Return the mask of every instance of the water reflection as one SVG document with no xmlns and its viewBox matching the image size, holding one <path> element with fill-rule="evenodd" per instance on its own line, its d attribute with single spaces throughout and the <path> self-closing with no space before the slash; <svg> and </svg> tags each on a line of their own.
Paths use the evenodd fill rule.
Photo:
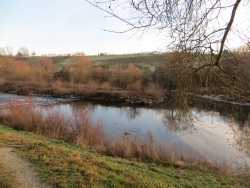
<svg viewBox="0 0 250 188">
<path fill-rule="evenodd" d="M 192 115 L 191 111 L 187 112 L 182 112 L 181 110 L 177 110 L 173 108 L 168 109 L 170 110 L 162 110 L 158 113 L 162 113 L 163 117 L 162 121 L 163 121 L 164 126 L 165 126 L 170 130 L 175 132 L 179 131 L 183 131 L 187 129 L 191 129 L 193 125 L 193 122 L 194 118 Z"/>
<path fill-rule="evenodd" d="M 121 113 L 124 113 L 124 111 L 127 115 L 128 119 L 133 120 L 137 118 L 139 115 L 140 117 L 141 112 L 139 108 L 133 107 L 125 107 L 119 110 L 121 110 Z"/>
<path fill-rule="evenodd" d="M 246 165 L 244 164 L 250 165 L 250 159 L 246 152 L 241 149 L 243 145 L 239 143 L 239 138 L 243 138 L 242 136 L 243 127 L 247 127 L 246 123 L 239 122 L 237 118 L 232 114 L 222 115 L 222 112 L 218 111 L 214 111 L 207 109 L 203 110 L 199 108 L 193 108 L 187 113 L 182 113 L 182 111 L 171 108 L 167 109 L 153 109 L 115 106 L 107 106 L 96 104 L 78 102 L 69 104 L 68 103 L 66 109 L 64 104 L 57 105 L 53 107 L 63 110 L 68 109 L 64 112 L 68 114 L 74 109 L 85 108 L 91 110 L 91 116 L 93 121 L 101 121 L 106 133 L 112 137 L 119 137 L 125 134 L 134 135 L 141 137 L 145 136 L 150 132 L 158 143 L 162 144 L 166 144 L 170 147 L 175 148 L 175 153 L 190 155 L 190 154 L 201 155 L 210 161 L 222 164 L 229 163 L 236 167 Z"/>
<path fill-rule="evenodd" d="M 117 106 L 111 105 L 104 105 L 85 102 L 74 102 L 64 101 L 60 99 L 32 97 L 32 99 L 35 103 L 42 104 L 44 108 L 61 112 L 66 116 L 70 118 L 74 111 L 86 109 L 90 112 L 92 121 L 97 122 L 101 122 L 104 128 L 106 134 L 110 137 L 132 136 L 145 137 L 150 133 L 157 143 L 167 145 L 173 149 L 178 153 L 182 155 L 188 155 L 192 154 L 198 156 L 202 156 L 211 161 L 217 163 L 228 163 L 236 167 L 246 165 L 250 165 L 249 151 L 250 125 L 250 118 L 248 109 L 226 107 L 215 104 L 210 104 L 206 105 L 197 103 L 197 106 L 192 108 L 187 112 L 169 106 L 164 109 L 155 109 Z M 2 94 L 0 97 L 0 105 L 9 100 L 16 99 L 23 100 L 26 98 L 13 95 L 8 95 Z"/>
</svg>

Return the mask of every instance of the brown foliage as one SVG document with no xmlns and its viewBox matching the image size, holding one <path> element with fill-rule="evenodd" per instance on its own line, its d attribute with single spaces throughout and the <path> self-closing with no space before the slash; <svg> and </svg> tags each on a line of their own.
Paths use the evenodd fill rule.
<svg viewBox="0 0 250 188">
<path fill-rule="evenodd" d="M 85 56 L 77 56 L 72 59 L 73 63 L 66 65 L 64 69 L 64 72 L 67 76 L 70 82 L 77 83 L 86 83 L 90 80 L 91 76 L 91 72 L 93 67 L 93 64 L 90 59 Z"/>
<path fill-rule="evenodd" d="M 119 67 L 120 66 L 113 67 L 110 71 L 110 82 L 114 85 L 120 88 L 126 89 L 127 88 L 133 83 L 137 81 L 138 81 L 142 80 L 142 76 L 143 74 L 141 70 L 136 66 L 132 64 L 129 64 L 127 68 Z"/>
<path fill-rule="evenodd" d="M 115 65 L 107 66 L 94 64 L 87 56 L 74 56 L 67 59 L 68 63 L 62 66 L 58 66 L 53 58 L 43 57 L 32 60 L 32 61 L 27 58 L 21 57 L 10 58 L 4 57 L 0 57 L 0 70 L 1 76 L 0 85 L 8 88 L 4 90 L 15 90 L 27 93 L 26 90 L 30 92 L 41 92 L 42 94 L 46 93 L 54 93 L 59 95 L 70 94 L 80 95 L 86 91 L 96 92 L 104 90 L 108 91 L 109 90 L 130 90 L 138 92 L 148 91 L 151 85 L 152 79 L 145 80 L 144 72 L 137 66 L 133 64 Z M 152 90 L 157 88 L 153 87 Z"/>
<path fill-rule="evenodd" d="M 2 78 L 6 80 L 7 81 L 13 81 L 11 82 L 17 81 L 21 81 L 37 83 L 38 84 L 51 82 L 53 78 L 56 71 L 55 65 L 53 63 L 51 59 L 47 58 L 43 58 L 39 63 L 33 64 L 25 62 L 23 59 L 18 59 L 1 57 L 0 60 L 0 71 Z"/>
<path fill-rule="evenodd" d="M 98 146 L 102 144 L 102 140 L 104 136 L 103 130 L 99 124 L 94 125 L 91 121 L 89 116 L 89 112 L 85 110 L 75 111 L 74 110 L 72 118 L 68 118 L 62 113 L 56 111 L 50 110 L 42 109 L 37 106 L 33 105 L 32 101 L 30 99 L 24 103 L 15 101 L 8 104 L 6 111 L 1 112 L 1 118 L 4 123 L 11 127 L 15 129 L 19 129 L 29 131 L 47 136 L 52 138 L 61 139 L 75 144 L 84 145 Z"/>
<path fill-rule="evenodd" d="M 29 100 L 25 102 L 12 102 L 7 105 L 5 110 L 0 112 L 0 120 L 6 125 L 15 129 L 28 131 L 54 138 L 63 140 L 70 143 L 85 146 L 90 146 L 100 152 L 115 156 L 118 156 L 128 158 L 134 158 L 144 160 L 155 160 L 159 161 L 166 160 L 179 160 L 184 157 L 175 155 L 173 148 L 159 145 L 156 143 L 151 133 L 144 137 L 143 139 L 135 136 L 125 135 L 121 137 L 107 137 L 100 123 L 93 123 L 90 118 L 90 113 L 86 110 L 74 110 L 72 116 L 68 117 L 63 113 L 51 110 L 41 109 L 41 107 L 33 105 L 32 101 Z"/>
</svg>

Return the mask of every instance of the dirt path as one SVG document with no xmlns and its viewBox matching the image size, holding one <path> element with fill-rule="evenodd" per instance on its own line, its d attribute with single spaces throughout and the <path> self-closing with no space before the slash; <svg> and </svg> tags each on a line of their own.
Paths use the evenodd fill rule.
<svg viewBox="0 0 250 188">
<path fill-rule="evenodd" d="M 12 148 L 4 147 L 0 147 L 0 164 L 2 165 L 12 172 L 16 179 L 16 183 L 18 186 L 18 188 L 48 188 L 48 186 L 43 185 L 39 180 L 36 175 L 36 174 L 29 163 L 26 161 L 17 156 L 15 152 L 14 152 Z"/>
</svg>

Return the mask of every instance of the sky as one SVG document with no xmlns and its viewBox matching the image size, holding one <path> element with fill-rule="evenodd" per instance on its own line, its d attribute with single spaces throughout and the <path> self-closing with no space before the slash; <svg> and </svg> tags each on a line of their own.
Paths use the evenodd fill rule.
<svg viewBox="0 0 250 188">
<path fill-rule="evenodd" d="M 79 52 L 83 52 L 87 54 L 108 53 L 136 53 L 154 51 L 162 51 L 167 50 L 167 41 L 165 35 L 156 31 L 140 32 L 132 32 L 120 34 L 104 31 L 104 29 L 113 30 L 115 27 L 121 29 L 125 28 L 123 23 L 107 15 L 103 12 L 91 6 L 83 0 L 0 0 L 0 47 L 12 47 L 15 51 L 22 47 L 27 47 L 30 51 L 34 51 L 38 54 L 58 54 Z M 242 11 L 243 15 L 249 14 L 249 9 L 246 12 Z M 235 44 L 239 45 L 239 42 L 234 42 Z"/>
<path fill-rule="evenodd" d="M 30 51 L 34 51 L 39 54 L 43 53 L 64 53 L 83 52 L 87 54 L 108 53 L 133 53 L 138 52 L 162 50 L 164 48 L 163 41 L 165 40 L 156 33 L 140 33 L 136 32 L 120 34 L 104 31 L 104 29 L 123 28 L 124 26 L 120 21 L 109 18 L 106 14 L 90 5 L 83 0 L 0 0 L 0 47 L 11 46 L 15 51 L 21 47 L 27 47 Z"/>
</svg>

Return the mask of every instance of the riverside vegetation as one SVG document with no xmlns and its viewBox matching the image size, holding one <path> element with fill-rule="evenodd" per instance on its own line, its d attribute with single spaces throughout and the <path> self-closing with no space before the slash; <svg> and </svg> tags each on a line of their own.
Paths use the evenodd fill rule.
<svg viewBox="0 0 250 188">
<path fill-rule="evenodd" d="M 172 151 L 158 145 L 154 141 L 153 137 L 149 134 L 147 138 L 143 140 L 133 137 L 123 137 L 110 140 L 105 134 L 100 123 L 94 124 L 89 117 L 88 111 L 84 110 L 76 111 L 70 119 L 59 113 L 54 111 L 43 110 L 33 104 L 29 100 L 25 102 L 10 102 L 0 114 L 0 120 L 5 126 L 0 127 L 0 141 L 2 145 L 9 147 L 14 147 L 16 152 L 22 157 L 33 163 L 42 181 L 53 187 L 141 187 L 248 187 L 250 182 L 249 176 L 247 173 L 235 175 L 225 167 L 217 167 L 201 159 L 197 160 L 174 156 Z M 0 175 L 0 180 L 5 183 L 7 188 L 11 187 L 9 178 L 13 179 L 12 174 L 6 176 Z"/>
<path fill-rule="evenodd" d="M 196 160 L 174 155 L 174 152 L 156 143 L 150 131 L 145 139 L 124 136 L 114 139 L 106 136 L 100 123 L 92 123 L 87 110 L 74 111 L 73 118 L 69 119 L 61 113 L 43 110 L 28 101 L 20 103 L 13 101 L 5 106 L 0 115 L 0 120 L 3 124 L 0 129 L 0 142 L 5 146 L 15 147 L 18 155 L 30 161 L 35 167 L 42 181 L 53 187 L 162 187 L 250 187 L 249 175 L 234 175 L 225 168 L 214 166 L 204 159 Z M 156 105 L 161 104 L 171 99 L 175 90 L 175 98 L 182 98 L 185 94 L 209 95 L 219 95 L 230 100 L 242 102 L 248 102 L 250 77 L 249 65 L 250 53 L 233 53 L 224 55 L 223 66 L 227 72 L 238 76 L 233 82 L 234 89 L 229 92 L 227 84 L 232 84 L 231 79 L 226 75 L 219 74 L 217 69 L 205 69 L 194 74 L 194 67 L 180 65 L 176 60 L 180 55 L 182 59 L 194 60 L 191 54 L 183 54 L 173 53 L 145 56 L 155 63 L 136 62 L 138 57 L 122 57 L 118 58 L 77 56 L 55 57 L 0 57 L 0 91 L 13 92 L 20 94 L 33 94 L 63 96 L 71 96 L 102 101 L 113 101 L 111 102 L 145 105 Z M 1 171 L 0 178 L 0 186 L 8 188 L 13 187 L 12 183 L 15 178 L 11 172 L 3 166 L 0 166 Z M 185 103 L 185 100 L 176 100 L 177 103 Z M 237 57 L 238 66 L 233 62 Z"/>
<path fill-rule="evenodd" d="M 162 187 L 211 187 L 215 188 L 228 187 L 239 187 L 246 188 L 250 186 L 250 182 L 248 176 L 241 176 L 225 174 L 220 172 L 205 168 L 201 169 L 169 163 L 162 164 L 151 162 L 141 162 L 134 160 L 128 160 L 120 158 L 116 158 L 100 154 L 87 147 L 81 147 L 69 144 L 62 141 L 48 138 L 23 131 L 18 131 L 2 126 L 0 128 L 0 137 L 1 143 L 10 146 L 14 145 L 18 155 L 26 159 L 32 163 L 37 171 L 42 181 L 53 187 L 65 188 L 70 187 L 75 187 L 79 188 L 86 187 Z M 6 179 L 6 174 L 0 174 L 0 182 L 5 184 L 6 188 L 15 188 L 10 184 L 13 182 Z"/>
<path fill-rule="evenodd" d="M 26 101 L 25 103 L 21 102 L 11 102 L 4 107 L 6 108 L 0 112 L 0 121 L 6 125 L 17 130 L 22 130 L 36 133 L 37 134 L 44 135 L 50 138 L 59 139 L 71 144 L 82 146 L 89 146 L 98 152 L 113 156 L 146 161 L 155 161 L 163 163 L 166 162 L 178 162 L 184 165 L 184 161 L 188 165 L 200 165 L 202 164 L 215 169 L 216 167 L 202 159 L 194 159 L 175 155 L 175 152 L 166 146 L 157 144 L 150 131 L 146 136 L 142 138 L 134 136 L 129 136 L 123 135 L 119 138 L 109 138 L 105 133 L 101 124 L 102 123 L 95 123 L 91 121 L 89 112 L 84 109 L 74 110 L 71 117 L 66 117 L 64 113 L 46 109 L 41 109 L 30 101 Z"/>
<path fill-rule="evenodd" d="M 123 103 L 148 105 L 164 103 L 173 97 L 172 92 L 177 91 L 173 96 L 181 98 L 186 94 L 221 96 L 229 100 L 243 102 L 248 102 L 250 86 L 250 68 L 249 63 L 250 55 L 249 51 L 224 52 L 221 65 L 223 68 L 224 72 L 212 67 L 208 67 L 197 71 L 197 68 L 205 64 L 210 58 L 203 54 L 201 58 L 196 54 L 188 54 L 175 52 L 163 54 L 155 54 L 123 56 L 87 56 L 37 57 L 25 57 L 21 56 L 13 57 L 8 57 L 4 56 L 0 57 L 0 75 L 1 73 L 0 86 L 1 90 L 7 92 L 15 92 L 21 94 L 38 94 L 62 96 L 70 96 L 81 97 L 87 99 L 93 99 L 101 101 L 109 101 Z M 195 63 L 190 66 L 190 61 Z"/>
</svg>

